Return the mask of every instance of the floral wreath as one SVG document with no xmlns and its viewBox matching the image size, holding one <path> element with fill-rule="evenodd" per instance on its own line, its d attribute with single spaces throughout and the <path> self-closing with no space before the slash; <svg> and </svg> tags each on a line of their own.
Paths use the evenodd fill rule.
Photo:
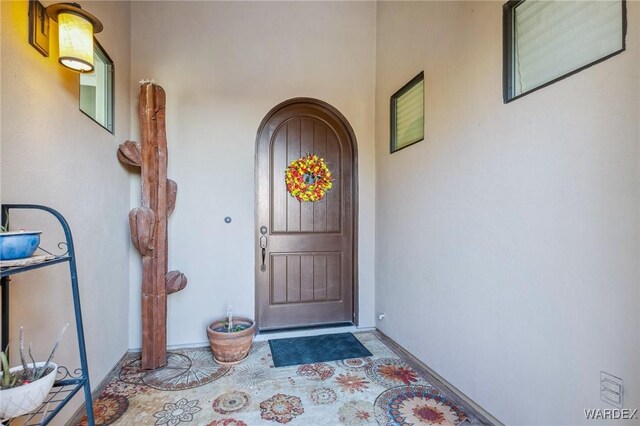
<svg viewBox="0 0 640 426">
<path fill-rule="evenodd" d="M 332 174 L 325 163 L 323 158 L 319 158 L 317 155 L 307 154 L 307 155 L 290 163 L 285 172 L 285 179 L 287 190 L 293 197 L 300 201 L 317 201 L 324 198 L 327 191 L 332 188 Z"/>
</svg>

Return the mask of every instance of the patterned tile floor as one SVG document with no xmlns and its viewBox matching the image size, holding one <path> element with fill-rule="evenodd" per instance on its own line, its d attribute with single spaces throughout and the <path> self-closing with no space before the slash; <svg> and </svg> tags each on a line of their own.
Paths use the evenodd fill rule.
<svg viewBox="0 0 640 426">
<path fill-rule="evenodd" d="M 463 422 L 477 424 L 484 423 L 483 418 L 425 372 L 411 366 L 409 361 L 401 358 L 374 333 L 367 332 L 354 334 L 373 353 L 373 357 L 278 368 L 273 366 L 268 342 L 255 342 L 247 360 L 233 367 L 224 367 L 215 363 L 208 348 L 176 350 L 170 354 L 167 367 L 151 372 L 141 371 L 139 354 L 129 353 L 116 369 L 93 403 L 97 425 L 171 425 L 247 426 L 260 424 L 317 425 L 385 425 L 424 424 L 455 425 Z M 77 424 L 86 424 L 86 418 L 82 418 Z"/>
</svg>

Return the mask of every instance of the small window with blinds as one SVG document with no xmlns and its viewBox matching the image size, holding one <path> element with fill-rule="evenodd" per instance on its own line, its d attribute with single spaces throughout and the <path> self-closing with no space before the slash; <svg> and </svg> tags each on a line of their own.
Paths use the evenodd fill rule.
<svg viewBox="0 0 640 426">
<path fill-rule="evenodd" d="M 626 5 L 624 0 L 607 1 L 512 0 L 505 4 L 503 10 L 504 66 L 504 81 L 503 96 L 506 103 L 567 77 L 624 51 L 626 30 Z"/>
<path fill-rule="evenodd" d="M 408 83 L 391 96 L 391 137 L 390 152 L 392 153 L 418 142 L 424 139 L 424 72 L 421 72 Z"/>
</svg>

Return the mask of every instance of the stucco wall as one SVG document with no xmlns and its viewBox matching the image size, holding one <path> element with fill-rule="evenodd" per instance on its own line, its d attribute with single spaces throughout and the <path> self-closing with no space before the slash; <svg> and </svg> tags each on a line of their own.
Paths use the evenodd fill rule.
<svg viewBox="0 0 640 426">
<path fill-rule="evenodd" d="M 1 170 L 3 203 L 34 203 L 48 205 L 60 211 L 68 220 L 74 236 L 91 380 L 94 386 L 98 384 L 127 350 L 129 287 L 129 245 L 126 213 L 129 205 L 129 176 L 116 159 L 116 146 L 130 135 L 129 62 L 129 4 L 117 2 L 92 2 L 82 5 L 102 20 L 105 30 L 96 36 L 115 63 L 116 77 L 115 136 L 108 132 L 84 115 L 78 108 L 79 76 L 57 64 L 57 26 L 52 23 L 50 56 L 45 58 L 28 44 L 28 1 L 10 2 L 2 1 L 1 105 Z M 17 276 L 11 282 L 10 321 L 13 349 L 17 349 L 18 328 L 23 325 L 36 353 L 43 357 L 52 346 L 58 332 L 66 322 L 74 322 L 68 267 L 61 265 Z M 16 213 L 12 218 L 17 226 L 44 230 L 43 246 L 53 249 L 61 236 L 53 222 L 45 222 L 45 216 L 21 215 Z M 57 362 L 74 368 L 79 366 L 75 330 L 70 329 L 56 355 Z M 59 424 L 76 408 L 81 399 L 77 399 L 57 420 Z"/>
<path fill-rule="evenodd" d="M 132 105 L 137 105 L 137 80 L 151 77 L 166 89 L 167 97 L 167 132 L 169 147 L 169 176 L 178 183 L 177 205 L 169 223 L 169 268 L 183 271 L 189 279 L 188 288 L 169 297 L 168 343 L 174 345 L 206 342 L 206 322 L 225 313 L 229 303 L 237 314 L 254 315 L 254 263 L 255 231 L 260 225 L 254 223 L 254 161 L 256 131 L 262 119 L 272 107 L 289 98 L 304 96 L 324 100 L 342 112 L 354 129 L 358 144 L 360 207 L 359 242 L 360 325 L 374 325 L 374 138 L 375 2 L 133 2 L 132 7 Z M 140 259 L 133 251 L 131 267 L 131 310 L 130 347 L 140 347 Z M 132 188 L 132 205 L 138 205 L 139 182 L 134 181 Z M 138 132 L 138 121 L 136 113 L 132 117 L 132 133 Z M 232 217 L 232 224 L 224 224 L 225 215 Z"/>
<path fill-rule="evenodd" d="M 576 75 L 504 106 L 502 99 L 502 2 L 379 2 L 377 17 L 376 115 L 377 162 L 376 237 L 376 309 L 387 317 L 376 325 L 501 420 L 509 424 L 584 424 L 584 408 L 608 407 L 599 399 L 599 377 L 601 369 L 624 379 L 626 408 L 640 407 L 639 230 L 639 88 L 638 2 L 629 2 L 627 51 Z M 399 152 L 389 155 L 389 96 L 421 70 L 425 72 L 426 140 Z"/>
</svg>

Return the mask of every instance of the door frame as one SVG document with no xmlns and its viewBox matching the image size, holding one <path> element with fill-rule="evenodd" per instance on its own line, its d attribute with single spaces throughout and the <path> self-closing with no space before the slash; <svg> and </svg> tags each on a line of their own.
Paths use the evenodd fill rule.
<svg viewBox="0 0 640 426">
<path fill-rule="evenodd" d="M 259 125 L 256 136 L 254 164 L 254 290 L 254 316 L 258 329 L 261 325 L 257 323 L 259 305 L 258 300 L 258 280 L 260 272 L 258 266 L 261 261 L 258 248 L 260 235 L 259 230 L 259 196 L 258 192 L 259 148 L 262 133 L 273 116 L 281 110 L 296 104 L 307 104 L 323 110 L 334 117 L 344 128 L 348 136 L 353 154 L 351 168 L 352 178 L 353 226 L 352 232 L 353 250 L 352 275 L 353 279 L 352 286 L 352 302 L 353 322 L 354 326 L 359 326 L 359 302 L 358 255 L 358 227 L 359 205 L 358 160 L 357 140 L 354 132 L 349 122 L 340 111 L 328 103 L 318 99 L 306 97 L 296 97 L 284 101 L 278 104 L 267 113 Z"/>
</svg>

